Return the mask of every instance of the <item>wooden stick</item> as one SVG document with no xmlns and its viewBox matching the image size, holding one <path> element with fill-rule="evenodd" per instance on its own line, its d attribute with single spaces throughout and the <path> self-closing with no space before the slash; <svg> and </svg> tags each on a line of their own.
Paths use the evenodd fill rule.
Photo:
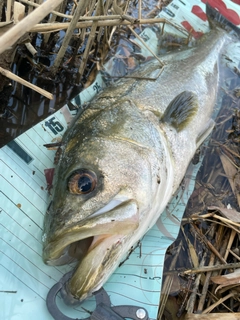
<svg viewBox="0 0 240 320">
<path fill-rule="evenodd" d="M 236 231 L 235 230 L 231 230 L 231 233 L 227 246 L 224 257 L 225 260 L 227 260 L 228 256 L 229 253 L 233 243 L 234 239 L 236 235 Z"/>
<path fill-rule="evenodd" d="M 91 31 L 89 35 L 85 49 L 83 54 L 81 63 L 78 71 L 77 82 L 78 83 L 79 83 L 85 69 L 90 50 L 91 50 L 92 46 L 96 33 L 97 25 L 97 21 L 94 21 Z M 96 11 L 96 12 L 98 15 L 101 11 L 101 1 L 98 1 Z"/>
<path fill-rule="evenodd" d="M 230 253 L 239 261 L 240 261 L 240 257 L 235 253 L 231 250 L 229 250 Z"/>
<path fill-rule="evenodd" d="M 139 5 L 138 14 L 138 18 L 141 19 L 142 17 L 142 9 L 141 11 L 142 7 L 142 0 L 139 0 Z"/>
<path fill-rule="evenodd" d="M 97 22 L 94 22 L 93 26 L 92 26 L 90 34 L 88 38 L 87 44 L 85 49 L 84 52 L 80 66 L 78 72 L 78 82 L 77 80 L 78 84 L 82 76 L 87 62 L 87 57 L 88 59 L 89 52 L 92 46 L 93 41 L 95 37 L 97 25 Z"/>
<path fill-rule="evenodd" d="M 194 310 L 197 294 L 198 288 L 200 283 L 201 275 L 202 274 L 198 274 L 194 282 L 194 286 L 192 291 L 193 291 L 190 296 L 188 301 L 187 308 L 186 308 L 189 313 L 192 313 Z M 204 266 L 207 255 L 207 252 L 204 252 L 202 259 L 200 263 L 200 267 Z"/>
<path fill-rule="evenodd" d="M 234 296 L 235 294 L 234 292 L 230 292 L 229 294 L 224 297 L 219 299 L 214 303 L 208 307 L 208 308 L 204 310 L 202 314 L 205 314 L 210 312 L 216 307 L 223 302 L 230 298 Z"/>
<path fill-rule="evenodd" d="M 105 15 L 101 16 L 97 15 L 98 16 L 84 16 L 80 17 L 78 21 L 80 22 L 81 21 L 95 21 L 108 20 L 121 19 L 121 15 Z"/>
<path fill-rule="evenodd" d="M 78 28 L 77 27 L 76 25 L 80 15 L 85 7 L 85 3 L 80 1 L 74 13 L 74 15 L 72 20 L 69 25 L 69 22 L 68 24 L 68 28 L 61 46 L 53 65 L 51 69 L 51 71 L 54 75 L 56 73 L 64 56 L 67 49 L 69 43 L 73 34 L 74 29 Z"/>
<path fill-rule="evenodd" d="M 12 0 L 7 0 L 7 5 L 6 20 L 7 22 L 10 21 L 11 17 L 11 12 L 12 4 Z"/>
<path fill-rule="evenodd" d="M 162 317 L 165 307 L 167 300 L 168 295 L 169 297 L 169 292 L 170 292 L 173 280 L 173 276 L 169 275 L 167 275 L 163 284 L 162 285 L 162 289 L 160 298 L 160 302 L 158 311 L 158 315 L 157 319 L 162 319 Z M 174 255 L 169 268 L 170 270 L 174 268 L 181 249 L 182 247 L 182 240 L 181 240 L 178 246 L 177 251 Z"/>
<path fill-rule="evenodd" d="M 125 4 L 124 12 L 122 13 L 126 14 L 129 7 L 130 0 L 125 1 L 126 5 Z"/>
<path fill-rule="evenodd" d="M 142 0 L 139 0 L 138 3 L 139 8 L 138 9 L 138 19 L 142 19 Z M 142 28 L 140 24 L 140 31 L 142 31 Z"/>
<path fill-rule="evenodd" d="M 38 87 L 35 85 L 30 83 L 9 71 L 1 67 L 0 68 L 0 73 L 7 77 L 8 78 L 12 80 L 22 84 L 30 88 L 44 96 L 48 98 L 49 99 L 53 99 L 53 95 L 47 91 Z"/>
<path fill-rule="evenodd" d="M 56 23 L 50 24 L 52 23 L 36 24 L 37 25 L 31 27 L 30 32 L 46 32 L 48 31 L 53 32 L 57 30 L 63 30 L 68 28 L 70 24 L 69 22 L 64 22 L 66 23 Z M 111 26 L 128 25 L 132 25 L 132 23 L 131 22 L 120 19 L 114 19 L 112 20 L 108 19 L 110 20 L 106 20 L 98 21 L 97 27 L 106 26 Z M 173 25 L 171 23 L 162 18 L 156 18 L 154 19 L 146 19 L 136 20 L 136 24 L 148 24 L 163 23 L 167 23 L 171 25 Z M 93 19 L 90 21 L 79 22 L 76 24 L 76 28 L 86 28 L 91 27 L 93 23 Z"/>
<path fill-rule="evenodd" d="M 60 17 L 71 19 L 74 17 L 71 15 L 64 14 L 57 11 L 53 11 L 55 10 L 52 11 L 50 12 Z M 21 2 L 30 6 L 36 7 L 36 8 L 40 6 L 40 5 L 31 1 L 27 0 L 18 0 Z"/>
<path fill-rule="evenodd" d="M 200 237 L 201 239 L 216 256 L 223 264 L 227 264 L 226 260 L 224 259 L 223 258 L 219 252 L 218 251 L 207 238 L 204 234 L 202 234 L 198 228 L 194 223 L 193 226 L 195 230 Z"/>
<path fill-rule="evenodd" d="M 28 50 L 32 55 L 33 56 L 35 56 L 37 53 L 37 51 L 30 42 L 26 43 L 25 44 L 25 45 Z"/>
<path fill-rule="evenodd" d="M 183 319 L 188 320 L 240 320 L 240 314 L 238 313 L 212 313 L 208 314 L 186 314 L 185 318 Z"/>
<path fill-rule="evenodd" d="M 56 6 L 60 4 L 63 0 L 48 0 L 45 2 L 22 20 L 3 35 L 1 36 L 0 41 L 0 54 L 10 47 L 15 43 L 16 43 L 19 38 L 31 29 L 34 25 L 40 21 L 53 10 Z"/>
<path fill-rule="evenodd" d="M 210 279 L 212 272 L 207 272 L 205 279 L 205 280 L 201 294 L 198 305 L 197 312 L 197 313 L 201 313 L 203 309 L 204 305 L 206 301 L 206 298 L 208 290 Z M 212 267 L 215 259 L 215 256 L 212 252 L 211 255 L 209 263 L 209 267 Z"/>
<path fill-rule="evenodd" d="M 221 270 L 228 269 L 240 268 L 240 262 L 235 262 L 237 263 L 233 263 L 220 265 L 219 264 L 214 266 L 206 266 L 190 269 L 183 271 L 184 274 L 192 274 L 205 272 Z"/>
<path fill-rule="evenodd" d="M 220 220 L 228 225 L 230 224 L 235 226 L 240 227 L 240 223 L 235 222 L 214 213 L 206 213 L 208 214 L 199 215 L 195 215 L 191 216 L 191 220 L 196 220 L 209 218 L 210 217 L 215 218 Z M 189 221 L 189 218 L 183 218 L 182 221 Z M 240 231 L 236 229 L 233 230 L 236 230 L 238 232 Z"/>
</svg>

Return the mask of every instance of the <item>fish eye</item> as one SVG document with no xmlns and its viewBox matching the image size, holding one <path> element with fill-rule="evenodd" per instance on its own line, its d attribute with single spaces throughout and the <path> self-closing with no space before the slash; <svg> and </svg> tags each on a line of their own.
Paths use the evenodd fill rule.
<svg viewBox="0 0 240 320">
<path fill-rule="evenodd" d="M 91 192 L 95 189 L 97 182 L 97 177 L 95 173 L 89 170 L 85 169 L 80 169 L 72 173 L 68 180 L 68 190 L 73 194 L 87 194 Z"/>
</svg>

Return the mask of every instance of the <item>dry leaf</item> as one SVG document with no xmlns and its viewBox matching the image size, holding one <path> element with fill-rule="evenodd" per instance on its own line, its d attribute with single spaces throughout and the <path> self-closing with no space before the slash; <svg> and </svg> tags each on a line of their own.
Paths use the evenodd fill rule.
<svg viewBox="0 0 240 320">
<path fill-rule="evenodd" d="M 211 277 L 211 281 L 215 283 L 216 284 L 220 284 L 221 286 L 222 287 L 231 285 L 238 284 L 240 283 L 240 269 L 236 269 L 234 272 L 226 275 L 216 276 Z"/>
</svg>

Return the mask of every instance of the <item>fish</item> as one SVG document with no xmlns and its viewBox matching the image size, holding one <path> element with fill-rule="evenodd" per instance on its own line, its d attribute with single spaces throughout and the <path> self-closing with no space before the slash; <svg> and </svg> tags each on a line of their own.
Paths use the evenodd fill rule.
<svg viewBox="0 0 240 320">
<path fill-rule="evenodd" d="M 159 72 L 159 62 L 155 59 L 146 62 L 134 72 L 139 78 L 124 78 L 117 81 L 98 94 L 85 109 L 81 110 L 63 136 L 61 147 L 62 151 L 56 171 L 51 203 L 45 215 L 43 230 L 43 262 L 51 266 L 62 265 L 76 261 L 76 266 L 62 293 L 64 300 L 67 304 L 79 303 L 100 289 L 134 246 L 156 222 L 177 190 L 196 151 L 211 132 L 214 126 L 212 115 L 215 107 L 219 84 L 219 57 L 227 44 L 240 36 L 240 30 L 226 19 L 217 11 L 207 4 L 206 9 L 211 31 L 200 39 L 197 45 L 181 51 L 171 53 L 161 57 L 165 67 L 160 76 L 151 81 Z M 225 30 L 223 26 L 232 29 L 234 36 Z"/>
</svg>

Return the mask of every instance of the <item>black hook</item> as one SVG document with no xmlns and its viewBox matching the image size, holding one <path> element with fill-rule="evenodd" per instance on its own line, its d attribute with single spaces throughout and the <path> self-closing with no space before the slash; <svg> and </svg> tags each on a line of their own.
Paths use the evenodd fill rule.
<svg viewBox="0 0 240 320">
<path fill-rule="evenodd" d="M 92 294 L 96 297 L 96 308 L 89 317 L 82 319 L 83 320 L 125 320 L 125 318 L 129 318 L 135 320 L 149 320 L 148 314 L 147 310 L 141 307 L 128 305 L 116 306 L 112 307 L 110 299 L 106 291 L 102 288 Z M 56 296 L 61 289 L 66 290 L 65 287 L 66 282 L 70 279 L 72 275 L 72 271 L 67 273 L 62 277 L 58 283 L 57 283 L 49 290 L 46 301 L 47 307 L 50 313 L 55 320 L 76 320 L 79 318 L 71 318 L 63 314 L 58 308 L 56 304 Z M 76 303 L 81 304 L 76 298 L 73 304 L 76 305 Z M 71 300 L 72 303 L 72 297 Z"/>
</svg>

